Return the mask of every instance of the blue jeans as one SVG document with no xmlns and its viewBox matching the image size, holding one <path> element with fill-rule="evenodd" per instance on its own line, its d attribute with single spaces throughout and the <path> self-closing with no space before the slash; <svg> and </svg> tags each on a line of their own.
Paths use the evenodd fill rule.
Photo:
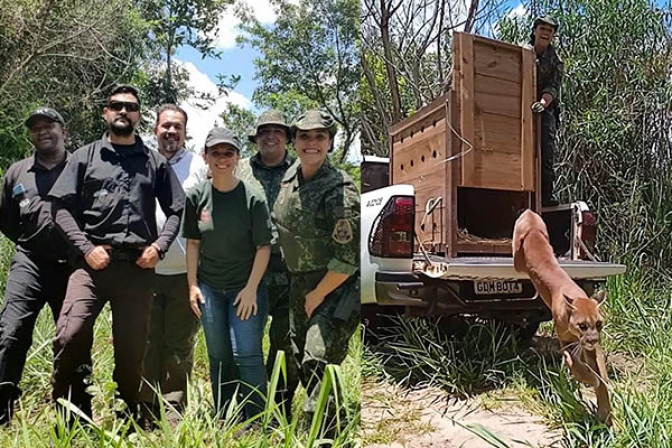
<svg viewBox="0 0 672 448">
<path fill-rule="evenodd" d="M 216 411 L 223 417 L 227 405 L 232 399 L 238 386 L 238 379 L 242 382 L 241 391 L 245 400 L 244 411 L 246 418 L 251 418 L 264 410 L 265 398 L 267 390 L 267 376 L 263 359 L 262 340 L 268 313 L 268 295 L 264 285 L 260 284 L 257 291 L 257 314 L 243 321 L 236 316 L 236 308 L 233 303 L 240 290 L 218 290 L 199 281 L 199 287 L 205 300 L 205 304 L 199 304 L 202 315 L 201 320 L 205 335 L 207 350 L 209 358 L 211 383 Z"/>
</svg>

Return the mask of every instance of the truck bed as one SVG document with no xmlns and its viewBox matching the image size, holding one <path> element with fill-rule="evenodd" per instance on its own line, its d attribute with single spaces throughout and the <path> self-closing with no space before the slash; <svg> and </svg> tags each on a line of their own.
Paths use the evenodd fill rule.
<svg viewBox="0 0 672 448">
<path fill-rule="evenodd" d="M 515 271 L 512 257 L 467 257 L 447 258 L 435 255 L 428 255 L 431 265 L 423 255 L 417 254 L 413 263 L 413 271 L 418 274 L 422 274 L 435 279 L 458 280 L 485 280 L 489 279 L 520 280 L 528 279 L 527 274 Z M 572 279 L 596 279 L 625 273 L 626 265 L 604 262 L 578 261 L 559 259 L 559 264 Z"/>
</svg>

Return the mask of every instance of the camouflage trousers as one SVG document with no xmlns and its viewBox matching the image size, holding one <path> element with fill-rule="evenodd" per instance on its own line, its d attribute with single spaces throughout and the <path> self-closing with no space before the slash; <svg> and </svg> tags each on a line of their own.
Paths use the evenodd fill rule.
<svg viewBox="0 0 672 448">
<path fill-rule="evenodd" d="M 308 392 L 303 408 L 304 412 L 311 414 L 315 412 L 323 377 L 327 364 L 341 364 L 347 355 L 349 340 L 360 322 L 360 315 L 354 311 L 346 321 L 334 317 L 333 312 L 345 297 L 354 294 L 359 295 L 359 277 L 352 277 L 325 298 L 324 302 L 317 308 L 310 319 L 305 314 L 305 295 L 314 289 L 323 277 L 326 271 L 318 271 L 291 275 L 290 301 L 291 306 L 290 317 L 291 337 L 294 355 L 293 360 L 297 364 L 300 380 Z M 333 407 L 333 395 L 330 401 Z"/>
<path fill-rule="evenodd" d="M 277 386 L 276 403 L 284 404 L 287 415 L 291 414 L 291 403 L 299 382 L 298 365 L 294 362 L 290 362 L 293 353 L 290 335 L 290 300 L 289 296 L 290 288 L 290 278 L 288 270 L 268 270 L 265 276 L 269 300 L 269 314 L 271 318 L 269 333 L 270 346 L 266 366 L 268 377 L 271 377 L 277 354 L 279 350 L 285 351 L 287 374 L 286 382 L 282 375 Z"/>
<path fill-rule="evenodd" d="M 556 143 L 557 125 L 556 118 L 553 110 L 547 110 L 541 113 L 541 191 L 542 203 L 546 203 L 549 199 L 553 198 L 553 189 L 555 177 L 554 166 L 554 161 L 557 142 Z"/>
</svg>

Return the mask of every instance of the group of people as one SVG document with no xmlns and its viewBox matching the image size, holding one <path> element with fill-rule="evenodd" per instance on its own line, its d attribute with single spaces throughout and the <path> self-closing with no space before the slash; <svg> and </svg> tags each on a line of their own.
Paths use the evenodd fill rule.
<svg viewBox="0 0 672 448">
<path fill-rule="evenodd" d="M 256 128 L 248 137 L 259 149 L 254 156 L 241 160 L 241 141 L 229 129 L 214 127 L 207 135 L 202 155 L 185 149 L 188 114 L 175 104 L 163 105 L 157 112 L 154 130 L 158 150 L 149 149 L 135 131 L 142 115 L 138 90 L 125 84 L 112 89 L 102 113 L 109 129 L 100 139 L 71 153 L 65 151 L 66 122 L 55 109 L 39 108 L 26 119 L 35 154 L 12 165 L 4 175 L 0 205 L 0 231 L 16 244 L 0 319 L 0 424 L 10 423 L 20 391 L 19 385 L 37 316 L 48 303 L 57 327 L 54 339 L 53 399 L 64 414 L 63 400 L 69 401 L 90 417 L 93 413 L 86 379 L 92 372 L 92 349 L 95 321 L 106 303 L 110 301 L 115 364 L 113 378 L 126 408 L 123 416 L 153 423 L 166 410 L 169 421 L 177 423 L 187 406 L 187 387 L 194 362 L 194 346 L 200 322 L 205 334 L 215 412 L 221 418 L 238 393 L 246 420 L 251 422 L 266 408 L 267 382 L 279 351 L 286 352 L 286 373 L 273 400 L 288 417 L 299 382 L 306 388 L 305 413 L 314 413 L 326 364 L 340 364 L 347 355 L 348 343 L 359 322 L 359 192 L 350 176 L 333 166 L 326 155 L 333 150 L 336 125 L 331 116 L 315 109 L 305 112 L 290 127 L 279 110 L 260 114 Z M 268 315 L 271 319 L 269 354 L 265 363 L 262 342 Z M 292 140 L 297 160 L 286 149 Z"/>
</svg>

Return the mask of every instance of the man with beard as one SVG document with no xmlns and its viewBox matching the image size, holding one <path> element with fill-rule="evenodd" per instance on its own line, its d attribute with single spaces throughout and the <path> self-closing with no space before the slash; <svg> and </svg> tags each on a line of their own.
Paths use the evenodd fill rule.
<svg viewBox="0 0 672 448">
<path fill-rule="evenodd" d="M 281 181 L 294 160 L 287 152 L 286 147 L 291 140 L 291 134 L 281 111 L 269 110 L 259 116 L 255 132 L 248 136 L 249 140 L 258 146 L 258 152 L 255 156 L 242 160 L 239 164 L 237 176 L 265 193 L 268 206 L 272 210 L 280 189 Z M 282 257 L 276 230 L 273 226 L 274 241 L 271 258 L 265 276 L 269 299 L 269 313 L 272 318 L 269 334 L 270 348 L 266 365 L 268 376 L 271 376 L 278 350 L 283 350 L 288 357 L 292 353 L 289 329 L 289 273 Z M 290 416 L 292 399 L 298 384 L 298 373 L 294 363 L 287 363 L 287 382 L 281 381 L 278 385 L 278 392 L 275 398 L 278 404 L 284 404 L 286 415 Z"/>
<path fill-rule="evenodd" d="M 149 337 L 144 363 L 144 375 L 140 395 L 145 426 L 149 427 L 153 419 L 160 416 L 161 399 L 154 393 L 159 391 L 163 399 L 169 405 L 166 411 L 167 419 L 172 425 L 177 424 L 187 405 L 187 383 L 193 367 L 195 337 L 199 327 L 199 320 L 190 309 L 186 265 L 186 240 L 179 235 L 169 249 L 164 259 L 157 264 L 154 286 L 154 298 L 150 320 Z M 159 109 L 154 130 L 159 151 L 169 162 L 185 191 L 206 179 L 206 165 L 202 157 L 185 149 L 187 113 L 175 104 L 166 104 Z M 157 225 L 162 226 L 167 219 L 161 210 L 157 209 Z"/>
<path fill-rule="evenodd" d="M 152 287 L 155 267 L 177 235 L 184 203 L 184 194 L 178 179 L 163 155 L 148 149 L 133 131 L 141 118 L 137 89 L 122 84 L 112 91 L 102 112 L 109 130 L 101 139 L 81 148 L 74 153 L 49 195 L 53 199 L 55 221 L 73 247 L 83 255 L 85 261 L 71 275 L 53 343 L 55 356 L 52 382 L 54 400 L 68 399 L 91 417 L 91 397 L 86 391 L 85 378 L 91 373 L 91 351 L 95 321 L 108 299 L 111 305 L 115 368 L 113 375 L 120 397 L 127 405 L 126 416 L 137 416 L 137 404 L 152 298 Z M 167 218 L 162 230 L 158 231 L 155 212 L 157 199 Z"/>
<path fill-rule="evenodd" d="M 7 425 L 13 416 L 14 402 L 22 394 L 18 386 L 22 375 L 36 320 L 44 305 L 48 304 L 56 321 L 62 305 L 71 268 L 66 257 L 68 246 L 65 240 L 56 230 L 50 214 L 51 206 L 47 198 L 50 189 L 63 170 L 70 155 L 65 150 L 65 133 L 63 117 L 55 110 L 48 108 L 40 108 L 30 114 L 25 124 L 30 131 L 30 138 L 35 148 L 34 155 L 11 165 L 5 174 L 0 197 L 0 229 L 16 246 L 16 252 L 13 258 L 8 276 L 3 307 L 0 316 L 0 425 Z"/>
</svg>

